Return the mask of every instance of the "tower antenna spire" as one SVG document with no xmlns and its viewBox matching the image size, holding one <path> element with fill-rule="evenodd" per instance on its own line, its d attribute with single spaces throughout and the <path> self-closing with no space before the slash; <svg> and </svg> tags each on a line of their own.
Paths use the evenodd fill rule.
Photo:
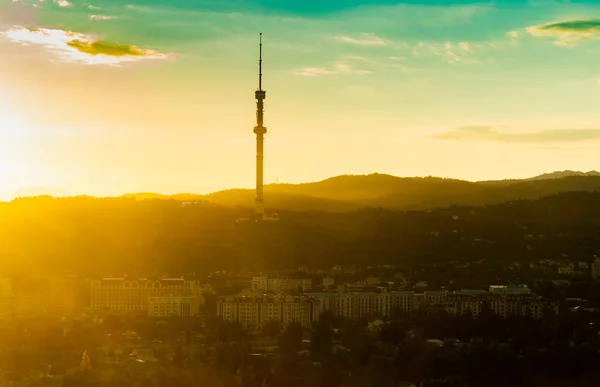
<svg viewBox="0 0 600 387">
<path fill-rule="evenodd" d="M 262 90 L 262 33 L 259 33 L 259 89 L 257 90 Z"/>
</svg>

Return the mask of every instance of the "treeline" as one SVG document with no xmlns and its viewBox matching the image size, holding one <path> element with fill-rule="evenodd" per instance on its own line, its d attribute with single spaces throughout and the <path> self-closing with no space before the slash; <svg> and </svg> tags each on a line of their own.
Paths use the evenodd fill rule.
<svg viewBox="0 0 600 387">
<path fill-rule="evenodd" d="M 302 211 L 312 210 L 344 212 L 369 207 L 381 207 L 389 209 L 414 210 L 425 210 L 453 205 L 490 205 L 518 199 L 535 199 L 561 193 L 582 191 L 591 192 L 600 192 L 600 176 L 594 174 L 582 176 L 557 175 L 561 178 L 550 178 L 478 182 L 432 177 L 423 177 L 404 178 L 381 174 L 349 175 L 333 177 L 319 182 L 296 184 L 270 184 L 265 186 L 265 194 L 268 203 L 279 209 Z M 216 204 L 233 207 L 238 206 L 250 207 L 254 204 L 255 194 L 251 189 L 230 189 L 206 195 L 182 194 L 168 196 L 149 193 L 132 194 L 126 196 L 146 199 L 153 198 L 184 200 L 205 200 Z"/>
<path fill-rule="evenodd" d="M 486 309 L 479 316 L 417 313 L 411 314 L 396 313 L 390 322 L 375 328 L 364 320 L 349 320 L 326 313 L 309 329 L 293 324 L 283 329 L 277 326 L 266 326 L 261 339 L 247 334 L 239 324 L 210 319 L 204 324 L 199 320 L 152 320 L 133 317 L 106 318 L 103 324 L 59 323 L 50 324 L 30 323 L 5 332 L 2 338 L 8 351 L 0 351 L 0 367 L 5 364 L 13 371 L 13 378 L 18 379 L 35 369 L 50 364 L 50 375 L 64 375 L 63 386 L 149 386 L 291 387 L 395 387 L 406 381 L 418 386 L 474 387 L 561 386 L 595 386 L 599 380 L 597 365 L 600 360 L 598 334 L 599 315 L 585 312 L 566 313 L 558 316 L 547 314 L 540 321 L 525 317 L 500 318 Z M 152 366 L 142 365 L 113 367 L 117 347 L 128 355 L 138 342 L 153 343 L 153 356 L 158 361 Z M 91 368 L 83 371 L 78 366 L 83 350 L 89 354 Z M 137 332 L 138 338 L 126 340 L 124 332 Z M 270 342 L 275 348 L 265 352 L 263 342 Z M 66 335 L 55 334 L 64 330 Z"/>
<path fill-rule="evenodd" d="M 280 221 L 260 223 L 235 221 L 250 214 L 248 209 L 223 207 L 204 202 L 186 205 L 180 201 L 165 199 L 137 200 L 130 198 L 99 198 L 85 197 L 63 198 L 40 197 L 19 199 L 9 203 L 0 203 L 0 262 L 3 270 L 76 270 L 84 273 L 119 274 L 173 274 L 200 273 L 216 270 L 238 270 L 305 266 L 328 268 L 336 264 L 376 265 L 381 264 L 411 265 L 437 261 L 501 260 L 510 261 L 568 257 L 588 261 L 600 248 L 600 193 L 572 192 L 547 197 L 534 201 L 520 200 L 493 206 L 465 207 L 458 206 L 428 211 L 395 211 L 373 208 L 340 213 L 308 211 L 303 212 L 279 211 Z"/>
</svg>

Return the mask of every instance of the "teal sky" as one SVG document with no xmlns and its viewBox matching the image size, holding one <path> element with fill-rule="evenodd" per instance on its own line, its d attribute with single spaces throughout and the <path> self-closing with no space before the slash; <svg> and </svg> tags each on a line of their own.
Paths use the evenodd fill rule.
<svg viewBox="0 0 600 387">
<path fill-rule="evenodd" d="M 318 180 L 339 174 L 388 173 L 400 176 L 432 175 L 473 180 L 529 176 L 556 170 L 600 169 L 600 5 L 599 1 L 513 1 L 477 2 L 464 1 L 256 0 L 217 1 L 201 0 L 44 0 L 0 0 L 0 188 L 0 199 L 23 193 L 49 193 L 112 195 L 131 191 L 204 192 L 227 187 L 251 187 L 254 180 L 254 121 L 258 31 L 264 34 L 264 86 L 266 90 L 266 182 L 298 182 Z"/>
</svg>

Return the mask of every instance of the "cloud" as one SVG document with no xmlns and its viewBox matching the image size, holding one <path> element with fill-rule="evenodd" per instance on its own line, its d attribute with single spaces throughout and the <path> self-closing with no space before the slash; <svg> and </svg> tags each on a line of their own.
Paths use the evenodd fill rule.
<svg viewBox="0 0 600 387">
<path fill-rule="evenodd" d="M 369 46 L 379 46 L 384 45 L 387 43 L 382 39 L 373 34 L 367 33 L 362 33 L 359 38 L 356 38 L 348 36 L 337 36 L 333 37 L 333 39 L 346 43 L 358 45 Z"/>
<path fill-rule="evenodd" d="M 444 132 L 433 135 L 434 138 L 446 140 L 475 141 L 486 141 L 510 143 L 543 143 L 576 142 L 600 139 L 600 129 L 566 129 L 548 130 L 526 133 L 504 133 L 490 126 L 463 126 L 454 128 L 448 132 Z"/>
<path fill-rule="evenodd" d="M 67 0 L 54 0 L 52 1 L 60 7 L 68 7 L 72 5 L 72 3 Z"/>
<path fill-rule="evenodd" d="M 101 8 L 93 5 L 88 5 L 87 8 L 91 10 L 98 10 Z"/>
<path fill-rule="evenodd" d="M 561 46 L 572 46 L 584 40 L 595 40 L 600 39 L 600 19 L 593 19 L 589 20 L 576 20 L 560 22 L 550 23 L 542 25 L 529 27 L 525 30 L 531 35 L 537 37 L 550 37 L 555 39 L 553 44 Z"/>
<path fill-rule="evenodd" d="M 442 43 L 422 42 L 418 42 L 413 48 L 413 54 L 417 56 L 432 55 L 439 57 L 450 63 L 476 63 L 480 62 L 472 56 L 485 50 L 485 49 L 496 48 L 493 43 L 472 43 L 464 41 L 459 42 L 446 42 Z"/>
<path fill-rule="evenodd" d="M 115 18 L 114 16 L 110 16 L 97 14 L 95 15 L 89 15 L 89 19 L 92 20 L 110 20 Z"/>
<path fill-rule="evenodd" d="M 460 42 L 459 45 L 460 48 L 465 51 L 471 51 L 471 45 L 467 42 Z"/>
<path fill-rule="evenodd" d="M 307 67 L 299 70 L 295 72 L 296 75 L 305 76 L 318 76 L 338 74 L 368 74 L 373 73 L 369 70 L 362 70 L 356 69 L 348 63 L 339 61 L 335 63 L 332 67 L 328 68 L 322 67 Z"/>
<path fill-rule="evenodd" d="M 128 62 L 143 59 L 163 59 L 168 56 L 151 50 L 146 50 L 130 45 L 118 45 L 106 42 L 83 34 L 55 29 L 48 29 L 44 28 L 32 29 L 17 27 L 3 33 L 10 41 L 16 42 L 25 45 L 37 44 L 42 46 L 58 55 L 63 61 L 90 64 L 118 65 L 124 62 Z"/>
</svg>

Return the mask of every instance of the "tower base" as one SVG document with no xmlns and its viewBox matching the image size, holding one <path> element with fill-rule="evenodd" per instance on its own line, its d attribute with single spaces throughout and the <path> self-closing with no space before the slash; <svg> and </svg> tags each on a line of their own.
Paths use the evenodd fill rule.
<svg viewBox="0 0 600 387">
<path fill-rule="evenodd" d="M 236 220 L 236 223 L 250 223 L 269 222 L 278 221 L 279 219 L 276 213 L 271 215 L 263 214 L 262 215 L 256 214 L 252 214 L 250 217 L 246 218 L 241 218 Z"/>
</svg>

